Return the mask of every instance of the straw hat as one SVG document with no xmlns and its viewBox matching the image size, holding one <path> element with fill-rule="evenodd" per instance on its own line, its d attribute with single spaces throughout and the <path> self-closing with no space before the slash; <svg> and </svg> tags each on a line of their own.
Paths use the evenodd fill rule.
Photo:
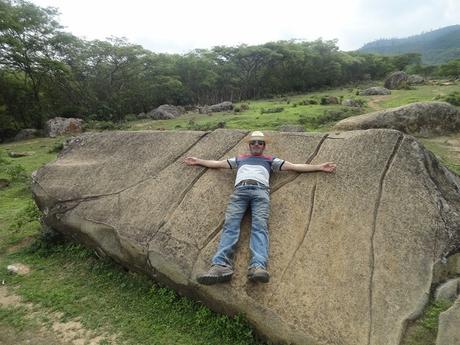
<svg viewBox="0 0 460 345">
<path fill-rule="evenodd" d="M 267 143 L 269 141 L 268 137 L 262 132 L 260 131 L 254 131 L 246 138 L 246 142 L 250 143 L 248 142 L 255 140 L 261 140 Z"/>
</svg>

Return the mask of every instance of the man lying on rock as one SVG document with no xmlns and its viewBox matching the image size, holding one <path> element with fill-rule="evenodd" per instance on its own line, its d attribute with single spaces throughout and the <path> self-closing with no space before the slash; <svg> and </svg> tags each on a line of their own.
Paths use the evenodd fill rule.
<svg viewBox="0 0 460 345">
<path fill-rule="evenodd" d="M 210 285 L 229 281 L 233 274 L 233 253 L 239 238 L 241 221 L 248 207 L 251 209 L 252 219 L 250 238 L 250 250 L 251 258 L 247 276 L 250 281 L 266 283 L 269 281 L 269 273 L 267 269 L 269 241 L 268 227 L 269 209 L 269 179 L 271 171 L 282 171 L 311 172 L 320 171 L 330 173 L 336 170 L 336 164 L 329 162 L 317 165 L 303 164 L 296 164 L 268 155 L 263 155 L 267 140 L 263 133 L 259 131 L 251 132 L 248 140 L 250 154 L 246 154 L 220 161 L 202 159 L 194 157 L 187 157 L 184 162 L 188 165 L 198 165 L 211 168 L 237 169 L 234 191 L 229 201 L 225 215 L 225 219 L 218 249 L 212 260 L 212 265 L 209 271 L 197 277 L 197 281 L 201 284 Z"/>
</svg>

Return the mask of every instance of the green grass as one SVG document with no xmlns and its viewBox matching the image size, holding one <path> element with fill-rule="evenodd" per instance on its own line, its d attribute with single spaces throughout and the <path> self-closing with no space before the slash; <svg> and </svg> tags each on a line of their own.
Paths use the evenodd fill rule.
<svg viewBox="0 0 460 345">
<path fill-rule="evenodd" d="M 405 337 L 401 343 L 401 345 L 435 345 L 438 328 L 438 323 L 439 315 L 450 307 L 453 303 L 446 301 L 440 300 L 438 301 L 432 301 L 426 309 L 420 318 L 409 326 Z"/>
<path fill-rule="evenodd" d="M 241 316 L 233 318 L 218 315 L 191 299 L 179 296 L 171 290 L 156 285 L 145 275 L 126 271 L 110 261 L 99 259 L 89 250 L 75 244 L 63 243 L 52 246 L 42 243 L 41 247 L 36 245 L 19 253 L 11 254 L 1 260 L 2 268 L 9 262 L 22 262 L 32 267 L 32 273 L 26 276 L 10 276 L 4 271 L 0 273 L 0 280 L 5 280 L 7 284 L 16 287 L 16 292 L 23 297 L 25 301 L 39 304 L 48 310 L 64 312 L 64 320 L 78 318 L 86 328 L 95 330 L 102 329 L 110 333 L 120 334 L 120 338 L 128 344 L 257 344 L 248 325 Z"/>
<path fill-rule="evenodd" d="M 449 145 L 445 142 L 429 138 L 421 138 L 419 139 L 427 149 L 434 153 L 438 160 L 446 166 L 460 176 L 460 163 L 459 158 L 455 156 L 453 152 L 449 150 Z"/>
</svg>

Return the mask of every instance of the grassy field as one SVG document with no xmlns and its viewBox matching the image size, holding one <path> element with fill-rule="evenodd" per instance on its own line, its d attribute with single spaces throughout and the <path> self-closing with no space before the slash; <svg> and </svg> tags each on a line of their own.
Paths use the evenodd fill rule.
<svg viewBox="0 0 460 345">
<path fill-rule="evenodd" d="M 81 331 L 73 336 L 83 344 L 261 344 L 242 315 L 232 318 L 216 314 L 200 304 L 153 283 L 148 277 L 127 271 L 108 260 L 98 258 L 93 252 L 78 245 L 59 241 L 44 241 L 40 232 L 39 213 L 32 200 L 29 188 L 30 174 L 41 166 L 55 159 L 64 138 L 41 138 L 0 145 L 0 177 L 10 181 L 10 186 L 0 189 L 0 292 L 0 301 L 4 300 L 6 293 L 18 298 L 15 304 L 0 303 L 0 344 L 15 344 L 16 339 L 26 335 L 35 344 L 51 343 L 60 345 L 70 343 L 64 336 L 70 332 L 65 325 L 78 323 Z M 423 86 L 413 90 L 393 91 L 390 96 L 356 97 L 357 88 L 330 90 L 276 99 L 242 102 L 250 107 L 245 112 L 207 115 L 189 114 L 174 120 L 163 121 L 141 120 L 127 122 L 120 127 L 127 130 L 170 129 L 211 129 L 219 127 L 231 128 L 276 130 L 285 124 L 297 125 L 308 131 L 328 131 L 338 118 L 419 101 L 424 101 L 459 90 L 460 86 Z M 460 174 L 460 134 L 423 140 L 423 143 L 454 171 Z M 436 331 L 437 316 L 446 306 L 432 305 L 412 332 L 407 344 L 431 344 Z M 362 109 L 354 110 L 338 105 L 303 104 L 312 100 L 320 103 L 325 96 L 360 99 L 366 104 Z M 6 266 L 19 261 L 31 267 L 29 275 L 12 275 L 7 273 Z M 29 156 L 14 158 L 7 156 L 10 151 L 29 152 Z M 56 325 L 64 325 L 61 333 Z M 430 340 L 418 342 L 418 338 Z"/>
</svg>

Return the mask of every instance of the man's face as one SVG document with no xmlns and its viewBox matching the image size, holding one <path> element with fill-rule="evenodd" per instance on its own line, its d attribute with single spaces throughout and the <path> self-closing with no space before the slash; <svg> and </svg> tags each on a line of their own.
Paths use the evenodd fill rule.
<svg viewBox="0 0 460 345">
<path fill-rule="evenodd" d="M 263 152 L 265 148 L 265 142 L 261 140 L 251 140 L 249 143 L 249 148 L 252 155 L 262 155 Z"/>
</svg>

